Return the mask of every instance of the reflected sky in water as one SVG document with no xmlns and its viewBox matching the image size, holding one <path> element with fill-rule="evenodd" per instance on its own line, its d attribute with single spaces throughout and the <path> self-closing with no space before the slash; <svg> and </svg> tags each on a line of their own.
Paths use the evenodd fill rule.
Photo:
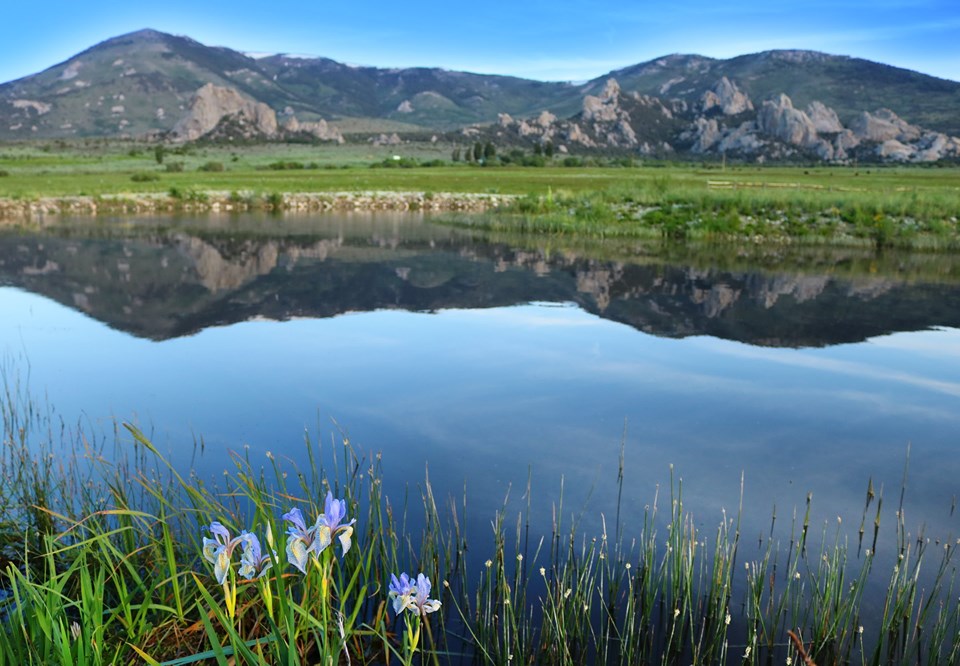
<svg viewBox="0 0 960 666">
<path fill-rule="evenodd" d="M 884 486 L 890 508 L 894 508 L 909 445 L 908 525 L 926 522 L 929 532 L 956 533 L 958 519 L 949 515 L 960 472 L 960 330 L 948 328 L 883 335 L 860 343 L 801 349 L 760 347 L 701 335 L 677 339 L 652 335 L 565 303 L 539 303 L 482 309 L 446 309 L 428 313 L 391 310 L 349 313 L 325 319 L 260 320 L 210 327 L 188 336 L 157 342 L 128 335 L 44 297 L 6 286 L 0 289 L 0 350 L 20 373 L 29 360 L 29 385 L 70 422 L 81 417 L 109 432 L 111 418 L 134 420 L 153 433 L 157 446 L 183 461 L 201 434 L 207 450 L 197 464 L 209 476 L 230 465 L 226 452 L 249 446 L 252 460 L 266 462 L 267 451 L 300 459 L 304 431 L 327 438 L 340 426 L 361 449 L 383 451 L 388 491 L 422 481 L 427 463 L 437 496 L 460 495 L 466 482 L 474 528 L 486 533 L 489 518 L 508 492 L 518 502 L 530 471 L 534 487 L 533 520 L 547 532 L 562 478 L 566 507 L 614 514 L 618 454 L 625 431 L 625 521 L 634 521 L 674 470 L 683 480 L 686 503 L 704 527 L 714 526 L 724 508 L 735 510 L 744 473 L 748 533 L 768 529 L 774 504 L 782 522 L 814 492 L 814 522 L 842 517 L 858 525 L 869 478 Z"/>
</svg>

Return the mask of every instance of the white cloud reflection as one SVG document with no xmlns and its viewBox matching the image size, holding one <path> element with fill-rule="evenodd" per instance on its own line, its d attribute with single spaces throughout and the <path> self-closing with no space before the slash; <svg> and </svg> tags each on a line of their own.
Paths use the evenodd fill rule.
<svg viewBox="0 0 960 666">
<path fill-rule="evenodd" d="M 720 341 L 712 340 L 700 344 L 715 353 L 746 359 L 758 360 L 769 363 L 844 375 L 866 380 L 876 380 L 907 385 L 950 396 L 960 398 L 960 382 L 923 376 L 918 374 L 881 365 L 885 361 L 878 355 L 876 364 L 871 364 L 822 356 L 824 352 L 819 350 L 784 350 L 753 347 Z M 929 338 L 935 331 L 921 334 L 901 334 L 920 337 L 900 339 L 899 335 L 871 340 L 870 344 L 898 350 L 940 354 L 942 339 L 935 342 Z M 952 341 L 948 339 L 947 348 L 951 350 L 950 356 L 960 355 L 960 340 Z"/>
</svg>

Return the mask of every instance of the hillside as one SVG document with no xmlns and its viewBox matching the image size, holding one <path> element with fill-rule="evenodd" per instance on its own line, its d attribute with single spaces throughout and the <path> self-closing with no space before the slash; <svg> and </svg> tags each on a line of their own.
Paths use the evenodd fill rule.
<svg viewBox="0 0 960 666">
<path fill-rule="evenodd" d="M 845 127 L 855 122 L 861 113 L 888 107 L 906 122 L 943 134 L 960 135 L 960 84 L 860 59 L 803 51 L 774 51 L 721 60 L 692 55 L 674 55 L 617 70 L 581 85 L 425 68 L 388 69 L 349 66 L 326 58 L 298 58 L 280 55 L 256 59 L 231 49 L 205 46 L 189 38 L 145 29 L 107 40 L 38 74 L 0 85 L 0 140 L 44 138 L 144 136 L 168 134 L 188 113 L 196 91 L 206 84 L 233 90 L 252 104 L 261 103 L 278 115 L 278 125 L 294 117 L 301 124 L 324 120 L 379 132 L 401 127 L 436 132 L 474 124 L 496 123 L 501 114 L 530 119 L 549 109 L 557 117 L 568 118 L 582 112 L 585 96 L 601 96 L 609 78 L 615 78 L 624 94 L 643 96 L 641 114 L 656 119 L 656 105 L 671 109 L 677 121 L 662 124 L 657 139 L 674 141 L 683 124 L 695 121 L 697 104 L 726 77 L 759 108 L 765 100 L 786 93 L 798 109 L 817 101 L 834 110 Z"/>
<path fill-rule="evenodd" d="M 694 102 L 722 76 L 732 80 L 753 100 L 763 100 L 784 93 L 800 108 L 818 100 L 835 110 L 845 125 L 862 111 L 890 108 L 907 121 L 945 134 L 960 135 L 960 83 L 862 59 L 800 50 L 778 50 L 740 56 L 724 61 L 693 55 L 673 55 L 614 71 L 589 83 L 586 93 L 597 94 L 608 78 L 616 78 L 624 89 L 645 94 Z"/>
<path fill-rule="evenodd" d="M 279 56 L 255 59 L 230 49 L 205 46 L 191 39 L 148 30 L 112 38 L 38 74 L 0 85 L 0 139 L 103 136 L 138 136 L 169 131 L 187 111 L 194 92 L 208 83 L 231 88 L 279 113 L 294 113 L 299 120 L 358 118 L 386 120 L 385 129 L 399 122 L 430 129 L 443 129 L 495 119 L 497 112 L 531 113 L 557 101 L 575 97 L 575 89 L 568 84 L 422 68 L 404 69 L 355 68 L 324 58 L 308 59 Z M 376 130 L 376 122 L 365 124 Z"/>
</svg>

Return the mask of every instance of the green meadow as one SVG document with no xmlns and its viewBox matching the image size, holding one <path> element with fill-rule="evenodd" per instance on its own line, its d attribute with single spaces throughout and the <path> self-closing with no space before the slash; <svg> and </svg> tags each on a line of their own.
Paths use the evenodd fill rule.
<svg viewBox="0 0 960 666">
<path fill-rule="evenodd" d="M 499 213 L 454 222 L 494 231 L 600 237 L 660 236 L 673 241 L 697 238 L 742 239 L 906 247 L 943 250 L 960 248 L 960 167 L 825 166 L 758 166 L 651 162 L 599 157 L 538 157 L 533 166 L 516 166 L 521 157 L 498 156 L 484 165 L 451 162 L 451 144 L 423 142 L 393 146 L 356 145 L 335 146 L 261 144 L 248 146 L 194 145 L 175 147 L 132 143 L 92 142 L 8 145 L 0 150 L 0 200 L 21 201 L 84 196 L 120 199 L 146 195 L 201 201 L 203 192 L 230 193 L 243 200 L 282 209 L 282 194 L 385 191 L 464 194 L 477 193 L 511 195 L 519 200 Z"/>
</svg>

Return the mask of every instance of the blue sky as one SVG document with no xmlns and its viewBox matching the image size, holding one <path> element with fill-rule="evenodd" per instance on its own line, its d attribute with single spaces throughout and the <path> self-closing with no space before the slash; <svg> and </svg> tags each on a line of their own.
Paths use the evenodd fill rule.
<svg viewBox="0 0 960 666">
<path fill-rule="evenodd" d="M 802 48 L 865 58 L 960 81 L 960 3 L 955 0 L 811 0 L 801 3 L 706 0 L 565 1 L 523 0 L 470 3 L 437 0 L 270 3 L 235 0 L 228 2 L 169 0 L 148 3 L 95 0 L 52 0 L 9 3 L 0 22 L 0 82 L 41 71 L 107 38 L 147 27 L 191 37 L 203 43 L 250 52 L 303 54 L 380 67 L 431 66 L 550 80 L 582 80 L 671 53 L 694 53 L 721 58 L 775 48 Z"/>
</svg>

